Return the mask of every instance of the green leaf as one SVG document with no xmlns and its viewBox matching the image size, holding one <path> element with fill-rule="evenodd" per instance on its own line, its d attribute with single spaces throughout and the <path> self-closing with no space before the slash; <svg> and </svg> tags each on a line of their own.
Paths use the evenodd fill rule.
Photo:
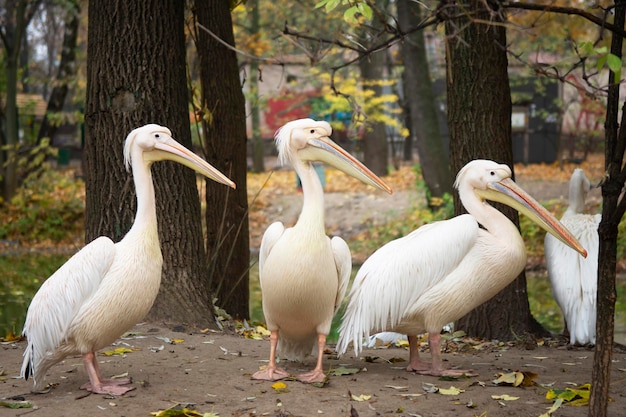
<svg viewBox="0 0 626 417">
<path fill-rule="evenodd" d="M 345 11 L 343 17 L 346 22 L 351 23 L 357 23 L 356 15 L 359 10 L 357 6 L 352 6 Z"/>
<path fill-rule="evenodd" d="M 0 406 L 12 409 L 28 408 L 32 408 L 32 404 L 28 402 L 24 401 L 16 402 L 10 402 L 0 401 Z"/>
<path fill-rule="evenodd" d="M 370 6 L 365 3 L 357 3 L 357 7 L 359 8 L 359 12 L 368 20 L 371 20 L 373 16 L 373 12 Z"/>
<path fill-rule="evenodd" d="M 601 70 L 605 65 L 608 57 L 608 55 L 604 55 L 600 57 L 597 62 L 596 67 L 597 70 Z"/>
<path fill-rule="evenodd" d="M 361 370 L 357 368 L 353 368 L 337 367 L 339 368 L 331 369 L 328 373 L 329 375 L 338 376 L 346 375 L 350 375 L 358 373 Z"/>
<path fill-rule="evenodd" d="M 613 54 L 608 54 L 607 57 L 607 62 L 609 69 L 615 73 L 619 72 L 620 71 L 622 66 L 622 62 L 620 58 L 617 56 Z"/>
<path fill-rule="evenodd" d="M 579 44 L 579 48 L 584 55 L 591 55 L 593 52 L 593 45 L 592 43 L 588 41 L 584 41 Z"/>
</svg>

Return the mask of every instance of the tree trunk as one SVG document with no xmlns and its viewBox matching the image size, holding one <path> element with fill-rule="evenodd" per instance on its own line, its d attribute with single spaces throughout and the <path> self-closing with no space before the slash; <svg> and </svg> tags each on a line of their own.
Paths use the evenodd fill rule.
<svg viewBox="0 0 626 417">
<path fill-rule="evenodd" d="M 49 138 L 52 140 L 59 126 L 55 123 L 51 123 L 48 117 L 48 113 L 55 113 L 62 112 L 69 87 L 69 83 L 76 73 L 76 48 L 80 16 L 80 3 L 76 0 L 68 2 L 65 20 L 63 42 L 60 61 L 56 81 L 49 98 L 45 115 L 38 134 L 38 144 L 44 138 Z"/>
<path fill-rule="evenodd" d="M 264 151 L 263 140 L 261 136 L 260 125 L 260 109 L 259 100 L 260 100 L 258 87 L 259 79 L 259 62 L 253 59 L 250 63 L 250 74 L 249 78 L 250 88 L 250 105 L 252 132 L 252 171 L 257 173 L 265 171 L 264 160 Z M 253 36 L 258 34 L 260 29 L 259 4 L 259 0 L 251 0 L 246 3 L 251 12 L 251 18 L 250 34 Z"/>
<path fill-rule="evenodd" d="M 453 172 L 457 172 L 469 161 L 475 159 L 490 159 L 513 167 L 511 136 L 511 101 L 507 68 L 505 26 L 496 24 L 505 18 L 494 11 L 484 9 L 485 3 L 479 0 L 457 1 L 457 9 L 449 12 L 460 14 L 464 10 L 476 20 L 471 22 L 466 16 L 446 22 L 447 48 L 447 87 L 448 121 L 450 136 L 450 155 Z M 527 297 L 525 275 L 523 271 L 515 281 L 489 301 L 475 309 L 457 322 L 457 326 L 473 336 L 509 340 L 516 334 L 540 331 L 542 327 L 532 318 Z M 509 207 L 493 204 L 498 208 L 519 227 L 518 213 Z M 458 215 L 464 211 L 456 193 L 455 211 Z M 497 23 L 489 25 L 476 21 Z"/>
<path fill-rule="evenodd" d="M 386 130 L 384 123 L 375 121 L 375 122 L 366 121 L 366 126 L 363 138 L 363 162 L 374 173 L 379 176 L 384 176 L 388 174 L 388 147 Z M 374 93 L 374 97 L 380 97 L 383 93 L 379 81 L 383 79 L 385 56 L 384 52 L 378 52 L 359 60 L 359 66 L 364 90 L 372 90 Z"/>
<path fill-rule="evenodd" d="M 408 118 L 410 122 L 409 129 L 415 140 L 423 177 L 431 197 L 441 197 L 446 193 L 452 193 L 452 178 L 448 156 L 445 150 L 439 126 L 435 97 L 432 85 L 424 40 L 423 31 L 418 31 L 408 36 L 400 46 L 400 50 L 404 65 L 403 78 L 404 95 L 410 114 Z M 406 31 L 422 20 L 421 11 L 422 4 L 409 0 L 398 0 L 397 7 L 398 23 L 401 31 Z M 429 207 L 432 202 L 428 201 Z"/>
<path fill-rule="evenodd" d="M 246 177 L 247 173 L 245 103 L 238 72 L 237 58 L 235 52 L 221 44 L 204 30 L 199 30 L 198 50 L 202 91 L 203 127 L 205 153 L 208 160 L 217 168 L 229 176 L 237 185 L 236 191 L 208 182 L 206 197 L 207 201 L 206 222 L 208 231 L 207 244 L 210 267 L 211 286 L 217 299 L 216 304 L 223 308 L 234 318 L 249 318 L 249 237 Z M 228 0 L 210 1 L 196 0 L 195 5 L 198 22 L 230 45 L 234 45 L 234 37 Z"/>
<path fill-rule="evenodd" d="M 610 376 L 614 335 L 614 320 L 616 295 L 616 264 L 618 227 L 626 206 L 626 196 L 620 196 L 625 184 L 623 173 L 624 155 L 626 148 L 626 115 L 622 113 L 621 125 L 618 125 L 620 92 L 619 81 L 615 79 L 615 74 L 610 71 L 605 128 L 605 167 L 606 177 L 602 187 L 602 218 L 599 228 L 599 257 L 597 298 L 596 341 L 592 373 L 592 384 L 589 402 L 589 417 L 604 417 L 608 415 Z M 620 28 L 624 28 L 626 19 L 626 0 L 616 0 L 613 24 Z M 611 53 L 622 58 L 623 38 L 616 34 L 612 34 Z"/>
<path fill-rule="evenodd" d="M 6 97 L 4 116 L 5 120 L 4 126 L 6 130 L 3 136 L 6 143 L 0 143 L 0 147 L 6 146 L 6 150 L 0 149 L 0 167 L 2 190 L 2 196 L 6 202 L 16 193 L 18 183 L 17 166 L 17 149 L 19 145 L 19 130 L 17 100 L 18 69 L 20 49 L 28 25 L 42 0 L 30 2 L 23 0 L 8 0 L 5 5 L 3 16 L 4 32 L 2 38 L 5 54 Z"/>
<path fill-rule="evenodd" d="M 86 242 L 104 234 L 119 242 L 132 225 L 136 203 L 131 174 L 125 171 L 123 163 L 123 145 L 128 132 L 147 123 L 157 123 L 170 128 L 175 139 L 185 146 L 191 148 L 185 61 L 184 3 L 176 0 L 94 0 L 89 3 L 89 18 L 86 107 L 85 124 Z M 204 327 L 215 324 L 209 289 L 206 283 L 207 270 L 195 173 L 181 165 L 171 162 L 157 162 L 151 167 L 155 185 L 159 236 L 164 259 L 161 289 L 149 316 L 150 320 L 185 323 Z"/>
</svg>

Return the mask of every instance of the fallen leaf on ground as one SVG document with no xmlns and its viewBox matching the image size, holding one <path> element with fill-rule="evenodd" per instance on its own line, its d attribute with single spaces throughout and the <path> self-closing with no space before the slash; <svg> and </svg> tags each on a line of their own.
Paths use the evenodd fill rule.
<svg viewBox="0 0 626 417">
<path fill-rule="evenodd" d="M 338 376 L 346 375 L 350 375 L 358 373 L 361 369 L 355 368 L 338 367 L 338 368 L 331 369 L 328 373 L 329 375 Z"/>
<path fill-rule="evenodd" d="M 352 400 L 360 402 L 367 401 L 373 396 L 370 395 L 362 394 L 358 396 L 351 394 L 351 396 Z"/>
<path fill-rule="evenodd" d="M 390 388 L 397 390 L 405 390 L 409 388 L 408 386 L 401 386 L 385 385 L 385 387 Z"/>
<path fill-rule="evenodd" d="M 590 389 L 590 384 L 584 384 L 576 389 L 567 387 L 563 390 L 551 389 L 546 394 L 546 399 L 561 399 L 565 401 L 570 405 L 577 406 L 581 406 L 588 405 L 589 401 Z"/>
<path fill-rule="evenodd" d="M 563 401 L 563 399 L 562 398 L 558 398 L 553 404 L 547 412 L 540 415 L 539 417 L 548 417 L 556 411 L 562 405 Z"/>
<path fill-rule="evenodd" d="M 502 395 L 492 395 L 491 397 L 492 399 L 508 401 L 518 400 L 520 397 L 509 396 L 508 394 L 504 394 Z"/>
<path fill-rule="evenodd" d="M 156 338 L 161 340 L 169 344 L 179 344 L 184 342 L 184 339 L 171 339 L 167 337 L 160 337 L 156 336 Z"/>
<path fill-rule="evenodd" d="M 465 390 L 457 388 L 453 386 L 449 386 L 451 387 L 447 389 L 439 388 L 437 392 L 443 395 L 457 395 L 463 392 L 465 392 Z"/>
<path fill-rule="evenodd" d="M 0 406 L 12 409 L 28 408 L 32 408 L 33 406 L 32 404 L 26 401 L 10 402 L 0 401 Z"/>
<path fill-rule="evenodd" d="M 108 350 L 101 353 L 106 356 L 123 355 L 127 353 L 130 353 L 136 350 L 140 350 L 137 348 L 131 348 L 122 347 L 112 350 Z"/>
<path fill-rule="evenodd" d="M 290 391 L 287 389 L 287 385 L 284 382 L 278 381 L 271 385 L 271 387 L 278 393 L 285 393 Z"/>
<path fill-rule="evenodd" d="M 519 386 L 526 387 L 531 386 L 534 384 L 533 380 L 539 375 L 529 371 L 515 371 L 507 373 L 500 374 L 498 378 L 492 381 L 495 385 L 511 385 L 515 387 Z"/>
</svg>

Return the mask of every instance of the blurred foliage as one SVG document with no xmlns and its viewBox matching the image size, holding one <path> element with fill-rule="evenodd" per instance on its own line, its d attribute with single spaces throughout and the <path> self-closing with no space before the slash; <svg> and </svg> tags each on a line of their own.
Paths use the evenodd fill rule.
<svg viewBox="0 0 626 417">
<path fill-rule="evenodd" d="M 0 273 L 3 277 L 0 281 L 0 339 L 5 338 L 10 341 L 15 335 L 20 334 L 26 313 L 26 309 L 35 293 L 46 278 L 50 275 L 68 259 L 69 255 L 57 254 L 36 254 L 28 253 L 19 255 L 0 256 Z"/>
<path fill-rule="evenodd" d="M 0 213 L 0 240 L 8 240 L 23 243 L 46 242 L 55 243 L 75 239 L 76 235 L 82 233 L 84 214 L 84 185 L 82 181 L 75 179 L 72 171 L 60 171 L 43 168 L 36 173 L 31 173 L 25 180 L 15 196 L 8 202 Z"/>
</svg>

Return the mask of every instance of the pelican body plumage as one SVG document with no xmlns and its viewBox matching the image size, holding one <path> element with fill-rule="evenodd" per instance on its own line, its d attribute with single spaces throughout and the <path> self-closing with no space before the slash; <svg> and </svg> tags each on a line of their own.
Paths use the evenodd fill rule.
<svg viewBox="0 0 626 417">
<path fill-rule="evenodd" d="M 569 206 L 563 215 L 561 221 L 581 243 L 588 251 L 589 255 L 586 259 L 579 257 L 551 235 L 547 234 L 544 243 L 545 257 L 552 293 L 563 313 L 566 333 L 569 333 L 570 343 L 580 345 L 595 344 L 597 279 L 599 243 L 598 229 L 601 219 L 601 214 L 585 214 L 585 200 L 591 186 L 582 169 L 575 169 L 570 179 L 568 200 Z"/>
<path fill-rule="evenodd" d="M 332 131 L 329 122 L 300 119 L 286 124 L 275 134 L 280 162 L 291 164 L 301 180 L 303 197 L 302 211 L 295 225 L 287 229 L 281 222 L 272 223 L 264 234 L 260 248 L 259 271 L 264 315 L 270 335 L 270 360 L 268 366 L 252 375 L 254 379 L 275 380 L 287 377 L 288 373 L 276 365 L 277 349 L 282 357 L 293 360 L 302 360 L 317 346 L 317 363 L 313 371 L 299 375 L 298 379 L 304 382 L 319 382 L 325 379 L 322 367 L 322 355 L 333 317 L 346 292 L 351 272 L 351 253 L 345 241 L 338 237 L 328 238 L 325 233 L 323 188 L 311 161 L 319 161 L 327 163 L 368 184 L 391 193 L 391 189 L 373 173 L 330 139 Z"/>
<path fill-rule="evenodd" d="M 340 354 L 345 353 L 351 342 L 358 356 L 364 342 L 372 333 L 388 331 L 408 334 L 410 360 L 407 370 L 432 375 L 458 375 L 469 371 L 444 369 L 439 346 L 440 332 L 443 326 L 458 319 L 493 296 L 509 284 L 526 266 L 526 253 L 524 243 L 515 225 L 505 216 L 485 200 L 497 201 L 518 209 L 580 253 L 586 255 L 584 249 L 568 231 L 545 209 L 511 180 L 511 171 L 508 166 L 485 160 L 474 160 L 465 165 L 458 173 L 455 184 L 462 202 L 468 213 L 448 220 L 424 225 L 406 236 L 387 243 L 367 259 L 358 272 L 350 291 L 348 304 L 342 321 L 337 349 Z M 420 361 L 417 349 L 417 334 L 428 332 L 432 364 Z"/>
<path fill-rule="evenodd" d="M 145 317 L 157 296 L 161 280 L 162 256 L 158 237 L 154 187 L 150 171 L 151 164 L 156 161 L 169 160 L 178 162 L 217 182 L 233 187 L 234 183 L 205 161 L 174 140 L 168 128 L 151 124 L 132 130 L 125 141 L 124 154 L 126 169 L 132 168 L 137 200 L 137 211 L 133 225 L 123 239 L 117 243 L 104 236 L 95 239 L 74 255 L 42 284 L 29 306 L 23 330 L 28 341 L 20 375 L 26 379 L 32 376 L 34 381 L 33 392 L 42 392 L 47 370 L 69 355 L 81 354 L 90 382 L 80 387 L 99 394 L 120 395 L 135 388 L 127 386 L 129 379 L 104 380 L 101 376 L 95 353 L 111 343 Z"/>
</svg>

